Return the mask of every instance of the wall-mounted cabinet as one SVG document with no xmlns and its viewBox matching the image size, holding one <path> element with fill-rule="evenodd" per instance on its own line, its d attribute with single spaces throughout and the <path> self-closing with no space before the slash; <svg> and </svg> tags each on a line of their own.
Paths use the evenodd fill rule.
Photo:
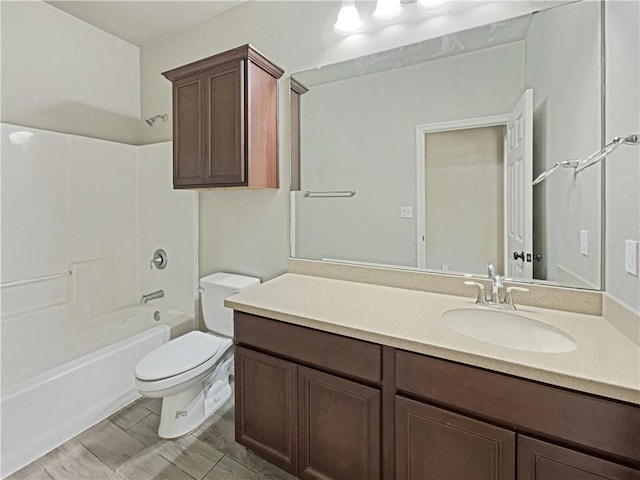
<svg viewBox="0 0 640 480">
<path fill-rule="evenodd" d="M 278 80 L 284 71 L 247 44 L 232 50 L 167 71 L 162 74 L 173 83 L 173 172 L 174 188 L 250 187 L 257 188 L 278 188 Z"/>
</svg>

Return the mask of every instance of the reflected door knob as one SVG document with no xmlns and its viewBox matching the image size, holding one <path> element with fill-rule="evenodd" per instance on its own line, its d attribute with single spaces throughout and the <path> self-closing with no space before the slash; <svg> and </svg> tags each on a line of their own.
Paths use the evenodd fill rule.
<svg viewBox="0 0 640 480">
<path fill-rule="evenodd" d="M 515 252 L 513 252 L 513 256 L 514 260 L 516 260 L 520 259 L 524 261 L 525 256 L 524 252 L 519 252 L 521 253 Z"/>
</svg>

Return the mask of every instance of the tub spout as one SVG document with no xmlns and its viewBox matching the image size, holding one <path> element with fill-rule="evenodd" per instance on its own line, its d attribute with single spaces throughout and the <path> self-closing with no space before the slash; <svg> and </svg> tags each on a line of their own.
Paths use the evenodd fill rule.
<svg viewBox="0 0 640 480">
<path fill-rule="evenodd" d="M 152 300 L 158 299 L 164 297 L 164 291 L 162 290 L 158 290 L 147 294 L 143 294 L 140 301 L 141 304 L 145 304 Z"/>
</svg>

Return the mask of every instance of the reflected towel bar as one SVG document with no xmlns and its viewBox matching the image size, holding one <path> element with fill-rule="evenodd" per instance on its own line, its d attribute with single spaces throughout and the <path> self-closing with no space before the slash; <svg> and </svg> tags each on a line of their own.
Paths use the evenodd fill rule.
<svg viewBox="0 0 640 480">
<path fill-rule="evenodd" d="M 553 166 L 538 176 L 532 183 L 533 187 L 547 178 L 560 167 L 570 168 L 574 168 L 574 175 L 594 165 L 606 157 L 622 145 L 631 145 L 640 146 L 640 134 L 631 134 L 623 137 L 616 137 L 608 144 L 591 155 L 586 159 L 582 161 L 576 160 L 568 160 L 560 162 L 556 162 Z"/>
<path fill-rule="evenodd" d="M 0 288 L 6 288 L 36 283 L 47 281 L 72 275 L 72 271 L 70 270 L 64 272 L 26 279 L 13 281 L 8 282 L 0 284 Z"/>
<path fill-rule="evenodd" d="M 307 191 L 304 193 L 304 197 L 316 197 L 320 198 L 343 197 L 351 197 L 355 196 L 357 192 L 353 189 L 348 191 Z"/>
</svg>

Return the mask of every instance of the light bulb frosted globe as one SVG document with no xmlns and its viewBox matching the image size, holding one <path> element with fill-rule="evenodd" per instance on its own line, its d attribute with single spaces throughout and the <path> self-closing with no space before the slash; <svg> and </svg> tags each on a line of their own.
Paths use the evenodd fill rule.
<svg viewBox="0 0 640 480">
<path fill-rule="evenodd" d="M 347 35 L 355 33 L 359 31 L 362 25 L 359 15 L 354 3 L 345 1 L 338 15 L 337 21 L 334 25 L 334 31 L 343 35 Z"/>
<path fill-rule="evenodd" d="M 375 11 L 373 12 L 373 16 L 374 20 L 380 23 L 390 23 L 399 18 L 403 10 L 399 0 L 378 0 L 377 2 Z"/>
</svg>

